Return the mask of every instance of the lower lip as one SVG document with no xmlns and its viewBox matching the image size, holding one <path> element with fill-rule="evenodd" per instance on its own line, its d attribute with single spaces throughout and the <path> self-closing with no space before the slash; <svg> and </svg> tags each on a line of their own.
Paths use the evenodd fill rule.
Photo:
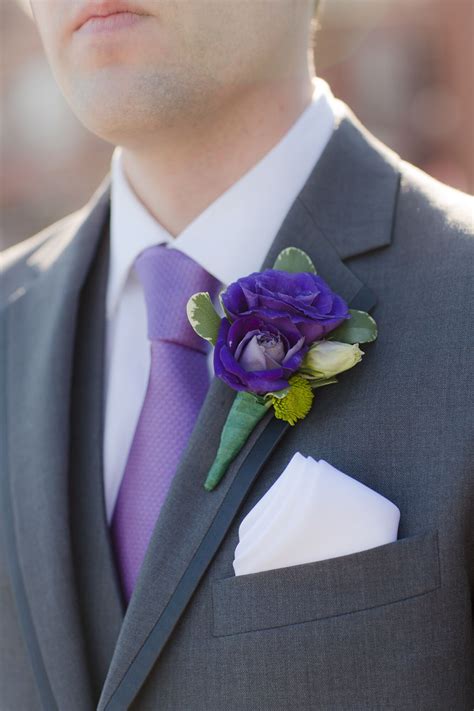
<svg viewBox="0 0 474 711">
<path fill-rule="evenodd" d="M 97 16 L 91 17 L 82 25 L 76 30 L 82 33 L 94 34 L 100 32 L 109 32 L 123 28 L 127 28 L 132 26 L 144 18 L 144 15 L 140 15 L 136 13 L 128 12 L 120 12 L 101 17 Z"/>
</svg>

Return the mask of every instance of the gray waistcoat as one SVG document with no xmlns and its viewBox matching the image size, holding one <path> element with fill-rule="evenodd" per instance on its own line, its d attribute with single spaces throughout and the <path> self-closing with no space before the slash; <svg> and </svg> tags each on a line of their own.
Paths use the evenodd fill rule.
<svg viewBox="0 0 474 711">
<path fill-rule="evenodd" d="M 103 459 L 104 345 L 104 330 L 105 292 L 109 245 L 109 226 L 107 221 L 93 264 L 80 295 L 74 351 L 71 397 L 71 427 L 69 487 L 71 538 L 80 610 L 83 625 L 88 664 L 92 680 L 95 701 L 98 701 L 122 623 L 124 608 L 106 521 L 103 488 Z"/>
</svg>

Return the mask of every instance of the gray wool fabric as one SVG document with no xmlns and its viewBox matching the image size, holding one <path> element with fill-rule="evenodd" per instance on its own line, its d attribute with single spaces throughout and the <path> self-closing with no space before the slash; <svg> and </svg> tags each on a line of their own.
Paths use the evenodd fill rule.
<svg viewBox="0 0 474 711">
<path fill-rule="evenodd" d="M 293 245 L 308 252 L 322 277 L 348 301 L 366 286 L 378 299 L 372 313 L 379 326 L 378 340 L 363 347 L 366 354 L 358 367 L 340 376 L 339 384 L 318 390 L 310 416 L 287 432 L 260 472 L 166 645 L 130 707 L 137 711 L 253 711 L 466 710 L 474 708 L 472 595 L 474 586 L 473 405 L 474 200 L 441 184 L 405 162 L 371 136 L 345 106 L 331 140 L 283 222 L 263 266 L 270 266 L 281 248 Z M 0 495 L 0 708 L 4 711 L 35 711 L 43 708 L 70 711 L 105 711 L 169 601 L 215 517 L 250 448 L 258 445 L 270 419 L 263 419 L 215 492 L 205 492 L 203 486 L 234 392 L 214 379 L 156 525 L 133 596 L 126 611 L 120 597 L 105 515 L 102 476 L 104 294 L 107 276 L 110 179 L 108 174 L 85 207 L 3 254 L 1 330 Z M 232 565 L 241 520 L 276 480 L 296 451 L 326 461 L 393 501 L 401 511 L 398 541 L 344 557 L 235 577 Z"/>
</svg>

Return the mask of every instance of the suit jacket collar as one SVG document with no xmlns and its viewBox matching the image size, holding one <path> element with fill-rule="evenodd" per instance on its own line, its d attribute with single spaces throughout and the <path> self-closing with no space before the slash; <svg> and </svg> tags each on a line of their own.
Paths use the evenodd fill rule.
<svg viewBox="0 0 474 711">
<path fill-rule="evenodd" d="M 11 383 L 8 414 L 11 500 L 16 536 L 11 554 L 20 565 L 19 583 L 25 586 L 31 615 L 24 620 L 25 629 L 37 636 L 42 661 L 59 708 L 83 708 L 91 695 L 86 669 L 75 588 L 67 517 L 68 417 L 71 360 L 78 295 L 95 253 L 101 230 L 109 211 L 110 175 L 106 177 L 86 207 L 78 214 L 76 226 L 66 229 L 46 243 L 29 259 L 35 277 L 23 293 L 19 291 L 6 312 L 8 344 L 7 382 Z M 300 247 L 310 254 L 320 274 L 348 301 L 360 294 L 366 309 L 374 305 L 374 295 L 341 260 L 390 244 L 399 175 L 395 156 L 377 145 L 345 107 L 329 144 L 286 217 L 263 264 L 270 267 L 279 250 L 291 245 Z M 202 486 L 234 394 L 216 379 L 211 387 L 157 523 L 116 646 L 98 708 L 105 709 L 164 610 L 214 519 L 223 514 L 221 507 L 243 461 L 268 424 L 269 418 L 262 421 L 216 491 L 207 494 Z M 182 536 L 182 522 L 186 520 L 186 536 Z M 60 647 L 56 642 L 59 636 L 65 641 Z"/>
</svg>

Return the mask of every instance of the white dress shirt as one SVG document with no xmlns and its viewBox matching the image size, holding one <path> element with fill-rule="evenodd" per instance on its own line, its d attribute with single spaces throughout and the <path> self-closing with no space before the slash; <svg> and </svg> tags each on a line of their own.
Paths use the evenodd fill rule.
<svg viewBox="0 0 474 711">
<path fill-rule="evenodd" d="M 314 82 L 312 100 L 288 131 L 269 152 L 200 214 L 175 238 L 154 218 L 136 196 L 123 170 L 121 147 L 115 148 L 111 163 L 111 194 L 110 261 L 107 290 L 106 373 L 104 449 L 104 487 L 107 519 L 110 523 L 127 458 L 147 387 L 150 359 L 145 302 L 142 287 L 132 267 L 135 259 L 142 250 L 155 244 L 164 243 L 187 254 L 225 285 L 259 269 L 285 217 L 324 149 L 333 131 L 335 120 L 335 100 L 326 82 L 318 77 Z"/>
</svg>

